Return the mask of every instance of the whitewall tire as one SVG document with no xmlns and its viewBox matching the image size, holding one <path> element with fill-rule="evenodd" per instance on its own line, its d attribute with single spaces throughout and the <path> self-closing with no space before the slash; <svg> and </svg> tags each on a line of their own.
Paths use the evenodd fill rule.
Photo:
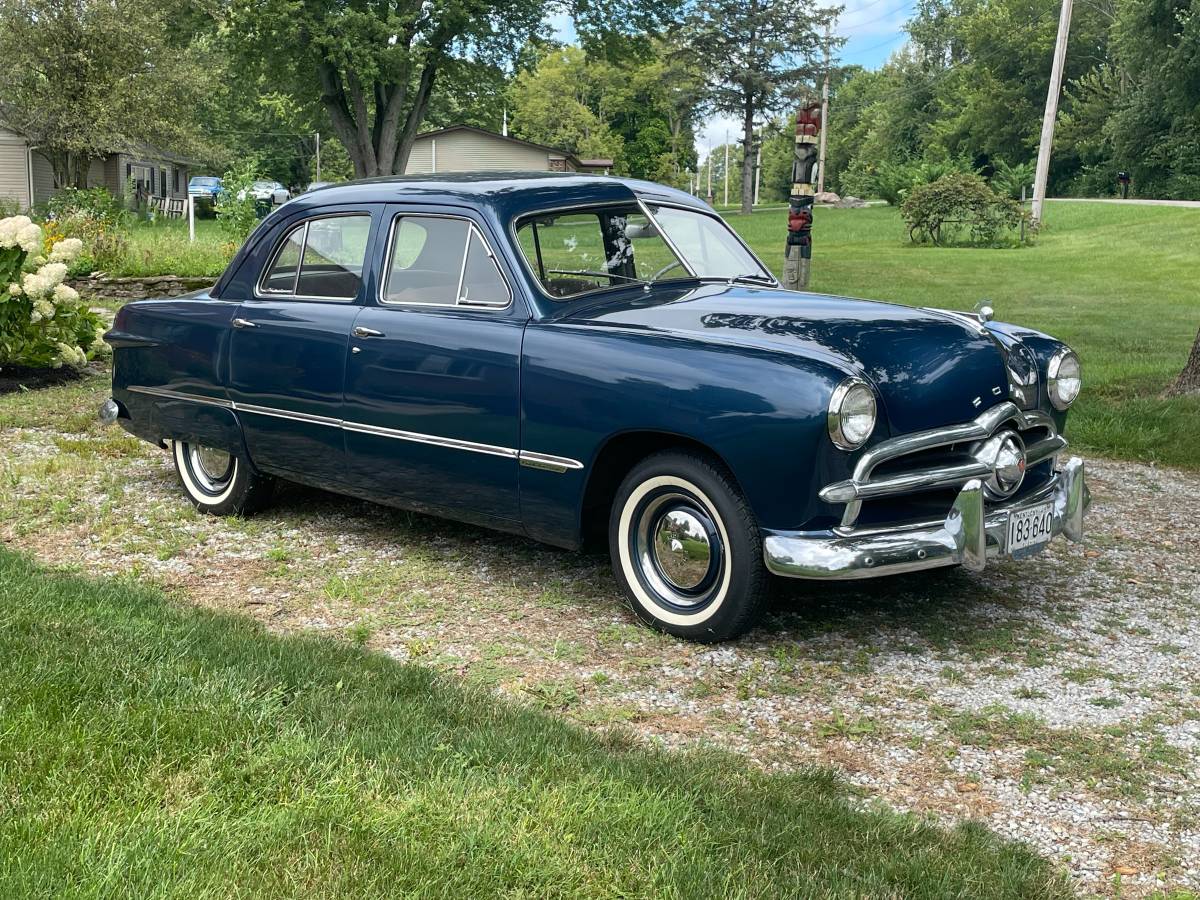
<svg viewBox="0 0 1200 900">
<path fill-rule="evenodd" d="M 268 502 L 274 486 L 274 479 L 254 473 L 243 456 L 185 441 L 172 441 L 172 458 L 185 492 L 191 501 L 200 511 L 215 515 L 240 515 L 258 510 Z"/>
<path fill-rule="evenodd" d="M 758 527 L 742 494 L 724 467 L 716 460 L 694 452 L 669 451 L 653 455 L 635 466 L 618 489 L 610 516 L 609 541 L 614 571 L 636 614 L 648 624 L 679 637 L 706 642 L 726 640 L 742 634 L 754 625 L 768 584 Z"/>
</svg>

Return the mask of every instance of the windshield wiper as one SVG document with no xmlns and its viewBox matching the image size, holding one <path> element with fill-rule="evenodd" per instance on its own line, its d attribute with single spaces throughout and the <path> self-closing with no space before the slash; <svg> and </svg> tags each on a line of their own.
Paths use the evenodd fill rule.
<svg viewBox="0 0 1200 900">
<path fill-rule="evenodd" d="M 773 285 L 776 283 L 774 277 L 757 273 L 751 273 L 728 277 L 729 283 L 746 282 L 757 284 Z"/>
</svg>

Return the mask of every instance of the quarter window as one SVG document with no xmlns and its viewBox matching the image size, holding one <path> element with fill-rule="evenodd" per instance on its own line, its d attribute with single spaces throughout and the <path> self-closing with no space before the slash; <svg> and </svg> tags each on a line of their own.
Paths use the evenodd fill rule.
<svg viewBox="0 0 1200 900">
<path fill-rule="evenodd" d="M 506 307 L 512 298 L 509 288 L 492 254 L 478 229 L 466 219 L 428 216 L 404 216 L 399 218 L 394 229 L 382 299 L 384 303 L 447 306 L 484 306 L 496 308 Z"/>
<path fill-rule="evenodd" d="M 285 238 L 261 284 L 260 290 L 265 293 L 316 299 L 352 300 L 358 295 L 365 260 L 371 220 L 370 215 L 346 215 L 309 220 L 291 230 Z"/>
</svg>

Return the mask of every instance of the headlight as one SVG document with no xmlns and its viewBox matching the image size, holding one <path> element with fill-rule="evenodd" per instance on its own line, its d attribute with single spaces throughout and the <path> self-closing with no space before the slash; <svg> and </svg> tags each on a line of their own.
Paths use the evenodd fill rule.
<svg viewBox="0 0 1200 900">
<path fill-rule="evenodd" d="M 836 446 L 845 450 L 854 450 L 861 446 L 870 436 L 876 423 L 876 404 L 873 390 L 867 383 L 857 378 L 848 378 L 838 385 L 831 398 L 828 411 L 828 430 L 831 439 Z"/>
<path fill-rule="evenodd" d="M 1063 348 L 1052 357 L 1047 367 L 1047 390 L 1050 401 L 1056 409 L 1065 410 L 1075 401 L 1081 391 L 1081 368 L 1077 356 L 1069 349 Z"/>
</svg>

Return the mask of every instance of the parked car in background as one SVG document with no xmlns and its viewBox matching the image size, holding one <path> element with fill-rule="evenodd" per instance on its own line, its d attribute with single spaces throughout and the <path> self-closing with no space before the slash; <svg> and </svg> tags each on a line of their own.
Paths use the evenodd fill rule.
<svg viewBox="0 0 1200 900">
<path fill-rule="evenodd" d="M 243 200 L 249 194 L 257 203 L 276 206 L 287 202 L 291 197 L 290 193 L 280 182 L 261 180 L 253 182 L 249 189 L 238 192 L 238 199 Z"/>
<path fill-rule="evenodd" d="M 209 206 L 214 206 L 223 190 L 223 182 L 221 178 L 216 176 L 194 176 L 189 179 L 188 186 L 188 194 L 197 205 L 203 204 Z"/>
<path fill-rule="evenodd" d="M 280 208 L 253 233 L 211 291 L 123 305 L 106 340 L 114 347 L 113 392 L 101 416 L 170 451 L 185 491 L 197 508 L 218 515 L 250 512 L 266 503 L 278 477 L 577 548 L 589 537 L 606 538 L 616 577 L 641 619 L 672 634 L 705 642 L 735 637 L 754 625 L 772 575 L 817 580 L 853 579 L 957 565 L 980 571 L 994 558 L 1020 559 L 1041 552 L 1057 534 L 1080 540 L 1088 498 L 1081 459 L 1064 457 L 1066 413 L 1081 389 L 1080 362 L 1066 345 L 1040 332 L 971 314 L 787 291 L 712 209 L 687 193 L 647 182 L 568 174 L 493 174 L 381 179 L 328 187 Z"/>
</svg>

